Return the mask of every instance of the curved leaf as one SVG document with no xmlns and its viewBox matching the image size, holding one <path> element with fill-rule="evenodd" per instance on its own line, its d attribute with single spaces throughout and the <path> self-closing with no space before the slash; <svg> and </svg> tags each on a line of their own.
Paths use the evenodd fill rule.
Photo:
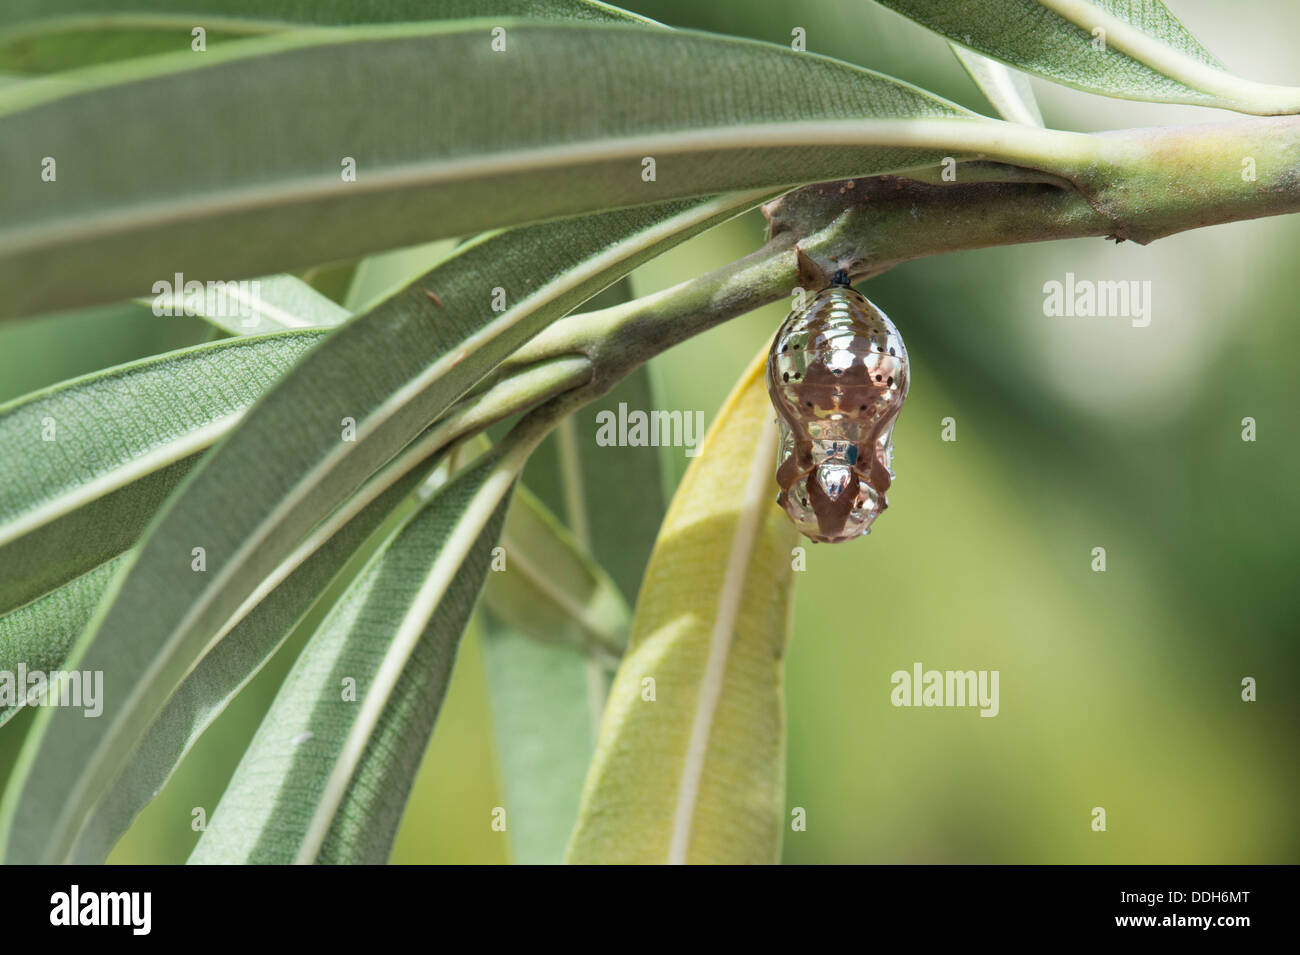
<svg viewBox="0 0 1300 955">
<path fill-rule="evenodd" d="M 503 519 L 515 471 L 490 458 L 460 474 L 398 528 L 348 589 L 299 656 L 189 861 L 193 863 L 385 862 L 450 677 L 460 637 L 481 587 Z"/>
<path fill-rule="evenodd" d="M 217 427 L 200 430 L 201 448 L 226 431 L 276 375 L 274 369 L 249 377 L 247 361 L 238 359 L 250 348 L 276 355 L 287 348 L 283 368 L 318 339 L 309 335 L 231 349 L 230 343 L 198 346 L 201 362 L 190 350 L 154 357 L 57 385 L 8 405 L 12 416 L 0 408 L 0 435 L 15 435 L 37 419 L 54 421 L 53 438 L 59 438 L 57 419 L 45 413 L 70 406 L 109 416 L 118 427 L 91 428 L 82 463 L 95 475 L 84 487 L 51 492 L 63 501 L 64 511 L 47 511 L 45 523 L 67 521 L 67 531 L 54 537 L 76 540 L 79 546 L 60 553 L 72 562 L 62 572 L 27 582 L 27 587 L 46 590 L 42 595 L 6 613 L 0 599 L 0 673 L 16 673 L 18 666 L 48 672 L 61 666 L 123 560 L 121 554 L 93 567 L 95 557 L 133 542 L 156 509 L 146 502 L 159 504 L 202 452 L 166 451 L 193 438 L 184 431 L 166 427 L 178 417 L 175 411 L 159 420 L 158 408 L 170 405 L 165 399 L 190 390 L 201 416 L 216 419 Z M 275 304 L 256 328 L 230 327 L 235 334 L 332 325 L 348 313 L 290 275 L 270 277 L 264 300 Z M 0 544 L 0 569 L 8 559 L 25 567 L 40 566 L 25 549 L 43 547 L 50 537 L 19 537 L 10 548 Z M 219 326 L 224 308 L 209 309 L 221 292 L 209 293 L 202 302 L 194 301 Z M 17 699 L 0 710 L 0 726 L 26 702 Z M 53 463 L 44 486 L 57 489 L 56 473 L 66 462 Z M 102 490 L 120 486 L 119 497 L 101 498 Z M 14 588 L 21 584 L 17 570 L 6 575 Z M 85 546 L 88 539 L 106 542 L 100 549 Z M 86 438 L 85 419 L 78 410 L 77 422 Z M 18 465 L 31 467 L 31 458 L 18 455 Z M 164 463 L 178 454 L 186 455 L 173 467 Z M 122 500 L 132 502 L 123 510 L 112 505 Z M 236 411 L 217 403 L 233 401 Z M 202 377 L 196 377 L 192 367 L 203 369 Z M 68 574 L 80 574 L 59 585 Z M 0 541 L 7 532 L 0 524 Z"/>
<path fill-rule="evenodd" d="M 363 508 L 349 507 L 337 519 L 321 528 L 264 586 L 265 594 L 234 622 L 171 697 L 103 800 L 96 806 L 70 854 L 71 862 L 101 864 L 140 810 L 160 791 L 187 752 L 216 717 L 274 654 L 369 536 L 426 477 L 425 470 L 417 469 L 382 481 L 387 485 Z"/>
<path fill-rule="evenodd" d="M 428 271 L 451 254 L 456 245 L 454 240 L 447 239 L 369 256 L 358 264 L 348 288 L 344 303 L 352 311 L 364 311 L 369 305 L 386 297 Z"/>
<path fill-rule="evenodd" d="M 493 588 L 517 584 L 517 575 L 490 574 L 484 604 L 498 613 L 485 613 L 484 653 L 505 804 L 511 821 L 507 831 L 514 861 L 524 864 L 560 863 L 572 829 L 617 656 L 607 657 L 535 644 L 521 636 L 582 639 L 582 628 L 572 621 L 581 614 L 537 621 L 535 615 L 511 614 L 496 601 Z M 567 416 L 531 459 L 523 479 L 542 494 L 555 514 L 563 514 L 582 553 L 594 555 L 629 603 L 634 602 L 666 505 L 659 447 L 596 443 L 602 414 L 617 417 L 620 404 L 645 413 L 656 407 L 648 368 L 642 367 L 598 400 Z M 631 299 L 629 279 L 624 279 L 587 304 L 588 310 L 619 304 Z M 605 618 L 617 632 L 614 645 L 619 653 L 626 642 L 629 619 L 614 620 L 612 614 Z M 572 593 L 590 593 L 589 587 L 578 581 Z M 524 488 L 517 492 L 516 505 L 528 499 Z"/>
<path fill-rule="evenodd" d="M 456 439 L 584 382 L 591 372 L 586 358 L 570 357 L 539 364 L 507 378 L 460 406 L 428 431 L 317 528 L 306 541 L 269 576 L 224 627 L 213 649 L 202 659 L 169 700 L 78 837 L 68 861 L 100 864 L 137 814 L 160 791 L 190 747 L 275 652 L 371 533 L 423 481 L 429 458 Z M 19 665 L 48 672 L 63 665 L 69 647 L 85 626 L 124 558 L 120 557 L 0 619 L 0 672 L 16 672 Z M 1 725 L 27 701 L 22 700 L 0 711 Z"/>
<path fill-rule="evenodd" d="M 764 378 L 766 348 L 728 400 L 676 493 L 655 547 L 638 602 L 629 649 L 613 684 L 567 860 L 579 863 L 745 863 L 778 861 L 784 817 L 784 719 L 781 685 L 792 593 L 792 549 L 800 537 L 775 502 L 776 433 Z"/>
<path fill-rule="evenodd" d="M 208 46 L 228 40 L 244 38 L 293 27 L 412 22 L 482 16 L 524 16 L 537 19 L 569 19 L 616 22 L 641 21 L 639 16 L 590 0 L 386 0 L 380 4 L 363 0 L 116 0 L 8 0 L 0 10 L 0 71 L 41 72 L 190 48 L 194 26 L 204 26 Z"/>
<path fill-rule="evenodd" d="M 489 687 L 493 731 L 507 817 L 511 861 L 527 865 L 556 864 L 562 861 L 593 750 L 610 672 L 577 647 L 544 644 L 509 627 L 490 613 L 484 613 L 485 635 L 482 645 Z"/>
<path fill-rule="evenodd" d="M 1211 106 L 1264 115 L 1300 112 L 1300 89 L 1252 82 L 1229 74 L 1159 0 L 931 0 L 879 0 L 884 5 L 958 43 L 1017 68 L 1078 89 L 1126 99 Z"/>
<path fill-rule="evenodd" d="M 206 344 L 131 363 L 52 386 L 0 407 L 0 610 L 0 614 L 31 601 L 119 555 L 134 544 L 159 507 L 205 449 L 234 426 L 247 407 L 323 336 L 320 332 L 303 332 Z"/>
<path fill-rule="evenodd" d="M 639 26 L 507 22 L 507 49 L 492 51 L 491 20 L 285 33 L 228 45 L 206 53 L 146 58 L 0 88 L 0 283 L 7 291 L 0 314 L 12 315 L 145 294 L 153 282 L 179 271 L 189 279 L 223 279 L 273 273 L 499 226 L 730 190 L 769 189 L 932 164 L 947 156 L 1047 162 L 1088 137 L 1016 127 L 990 121 L 900 82 L 837 61 L 750 41 Z M 43 156 L 57 159 L 57 182 L 38 182 Z M 178 147 L 141 151 L 139 142 L 169 142 Z M 581 80 L 556 64 L 583 63 Z"/>
<path fill-rule="evenodd" d="M 47 674 L 60 668 L 75 640 L 81 633 L 124 558 L 119 555 L 29 603 L 0 616 L 0 727 L 24 706 L 44 699 L 44 693 L 29 701 L 25 692 L 32 686 L 22 673 L 30 674 L 35 671 Z M 5 680 L 13 680 L 12 689 L 6 688 Z"/>
<path fill-rule="evenodd" d="M 349 317 L 350 312 L 296 277 L 289 275 L 274 275 L 241 283 L 209 283 L 202 294 L 186 295 L 183 288 L 176 290 L 174 281 L 168 281 L 168 290 L 150 299 L 137 300 L 172 315 L 191 314 L 204 319 L 232 335 L 253 335 L 293 329 L 334 327 Z"/>
<path fill-rule="evenodd" d="M 520 488 L 513 499 L 501 537 L 505 560 L 503 568 L 495 568 L 484 588 L 484 604 L 509 627 L 543 643 L 570 642 L 578 647 L 616 660 L 625 641 L 631 614 L 626 601 L 603 568 L 595 562 L 567 529 L 525 488 Z"/>
<path fill-rule="evenodd" d="M 170 699 L 79 836 L 71 856 L 73 861 L 101 863 L 142 807 L 159 792 L 190 747 L 279 647 L 380 525 L 423 483 L 432 458 L 461 434 L 474 430 L 530 401 L 574 387 L 588 371 L 585 359 L 571 358 L 558 361 L 504 381 L 427 432 L 311 533 L 310 537 L 266 579 L 227 624 L 214 647 L 194 668 Z"/>
<path fill-rule="evenodd" d="M 1002 118 L 1009 121 L 1042 128 L 1044 123 L 1031 85 L 1027 76 L 1019 71 L 955 44 L 949 44 L 959 61 Z"/>
<path fill-rule="evenodd" d="M 579 543 L 525 487 L 517 488 L 502 538 L 506 559 L 505 568 L 489 574 L 484 593 L 484 657 L 513 861 L 524 864 L 560 863 L 576 812 L 582 785 L 592 754 L 612 669 L 626 641 L 631 614 L 617 586 Z M 603 519 L 621 525 L 617 517 L 606 514 Z"/>
<path fill-rule="evenodd" d="M 71 655 L 79 668 L 104 671 L 116 704 L 99 720 L 82 720 L 66 708 L 41 710 L 3 802 L 5 850 L 9 859 L 63 859 L 124 761 L 186 673 L 201 659 L 227 619 L 324 518 L 498 363 L 552 321 L 648 257 L 760 201 L 751 195 L 617 212 L 482 237 L 424 277 L 330 334 L 250 410 L 239 428 L 203 460 L 168 504 Z M 528 276 L 503 272 L 502 262 L 529 261 Z M 206 570 L 194 571 L 191 556 L 195 547 L 205 548 Z M 505 311 L 494 312 L 495 288 L 503 289 Z M 431 302 L 427 290 L 437 290 L 442 304 Z"/>
<path fill-rule="evenodd" d="M 455 439 L 550 396 L 578 385 L 590 374 L 587 359 L 573 357 L 545 363 L 504 380 L 437 423 L 310 534 L 309 538 L 263 581 L 225 626 L 213 648 L 178 687 L 82 830 L 69 859 L 74 862 L 101 863 L 140 810 L 160 791 L 191 746 L 280 646 L 381 523 L 421 485 L 433 456 Z M 100 594 L 95 593 L 84 609 L 83 626 Z M 101 576 L 96 584 L 102 592 L 109 578 Z M 0 618 L 0 641 L 6 631 L 6 621 Z"/>
<path fill-rule="evenodd" d="M 142 807 L 159 792 L 190 747 L 279 647 L 379 524 L 422 483 L 430 458 L 455 438 L 581 383 L 589 373 L 588 360 L 576 357 L 544 363 L 507 378 L 451 414 L 425 434 L 316 529 L 303 545 L 266 579 L 227 624 L 215 647 L 201 660 L 170 699 L 79 836 L 70 860 L 83 863 L 101 863 Z M 46 655 L 52 668 L 64 662 L 46 642 L 35 641 L 42 634 L 33 621 L 0 619 L 0 652 L 13 635 L 19 652 Z M 78 606 L 83 626 L 109 581 L 112 567 L 89 583 Z M 80 579 L 59 590 L 71 591 L 83 584 Z M 70 629 L 63 651 L 80 628 Z M 65 598 L 70 601 L 81 598 L 80 589 Z M 0 711 L 0 723 L 14 711 Z M 9 616 L 22 617 L 27 607 Z"/>
</svg>

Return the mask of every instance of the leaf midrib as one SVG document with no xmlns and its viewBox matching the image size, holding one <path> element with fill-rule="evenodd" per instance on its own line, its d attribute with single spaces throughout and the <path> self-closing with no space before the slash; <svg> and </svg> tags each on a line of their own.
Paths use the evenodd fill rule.
<svg viewBox="0 0 1300 955">
<path fill-rule="evenodd" d="M 39 507 L 26 512 L 20 517 L 0 525 L 0 547 L 7 544 L 80 509 L 87 505 L 209 447 L 230 430 L 247 413 L 245 409 L 225 415 L 165 443 L 59 495 L 44 500 Z"/>
<path fill-rule="evenodd" d="M 699 687 L 696 707 L 676 797 L 672 834 L 667 860 L 667 864 L 687 864 L 695 813 L 715 715 L 724 688 L 728 659 L 747 579 L 747 570 L 770 497 L 771 463 L 776 457 L 777 439 L 775 423 L 765 416 L 760 434 L 754 444 L 753 455 L 738 514 L 737 523 L 729 550 L 723 584 L 717 597 L 706 665 Z"/>
<path fill-rule="evenodd" d="M 518 546 L 509 532 L 503 532 L 502 541 L 510 560 L 525 579 L 602 646 L 616 653 L 622 635 L 619 628 L 610 626 L 593 612 L 594 607 L 571 596 L 544 570 L 528 558 L 525 548 Z M 592 596 L 600 595 L 599 585 L 593 585 Z"/>
<path fill-rule="evenodd" d="M 1037 157 L 1067 155 L 1096 140 L 1084 134 L 1024 127 L 973 114 L 921 119 L 871 119 L 767 122 L 716 129 L 688 130 L 577 142 L 490 155 L 459 157 L 371 168 L 355 182 L 343 183 L 336 174 L 280 180 L 182 199 L 165 199 L 56 220 L 51 223 L 0 231 L 0 256 L 74 241 L 91 241 L 152 227 L 208 221 L 219 216 L 258 211 L 326 199 L 391 193 L 494 177 L 504 178 L 528 172 L 566 169 L 622 160 L 635 161 L 646 155 L 686 155 L 717 151 L 743 152 L 757 148 L 787 148 L 796 141 L 803 148 L 832 147 L 884 147 L 925 150 L 947 149 L 973 156 L 1016 163 Z M 794 181 L 770 184 L 769 189 L 800 184 Z M 657 194 L 651 202 L 672 198 Z"/>
<path fill-rule="evenodd" d="M 407 608 L 378 669 L 366 692 L 356 719 L 350 727 L 313 812 L 295 860 L 299 864 L 314 864 L 329 833 L 352 779 L 397 684 L 428 623 L 464 561 L 498 506 L 509 491 L 523 466 L 526 454 L 513 453 L 513 449 L 499 459 L 461 512 L 413 600 Z M 375 555 L 379 560 L 388 546 L 386 542 Z M 405 525 L 393 532 L 390 542 L 400 534 Z"/>
</svg>

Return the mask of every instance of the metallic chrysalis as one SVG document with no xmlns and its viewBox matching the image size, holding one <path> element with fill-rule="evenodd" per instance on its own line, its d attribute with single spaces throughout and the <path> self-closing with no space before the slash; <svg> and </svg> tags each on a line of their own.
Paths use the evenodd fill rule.
<svg viewBox="0 0 1300 955">
<path fill-rule="evenodd" d="M 909 371 L 907 355 L 899 332 L 886 315 L 852 287 L 846 272 L 838 270 L 828 282 L 821 270 L 799 249 L 800 271 L 811 280 L 813 299 L 787 316 L 773 342 L 767 365 L 769 393 L 778 416 L 781 434 L 777 475 L 779 502 L 803 535 L 820 542 L 843 542 L 866 534 L 887 504 L 886 493 L 892 481 L 892 432 L 908 390 Z"/>
</svg>

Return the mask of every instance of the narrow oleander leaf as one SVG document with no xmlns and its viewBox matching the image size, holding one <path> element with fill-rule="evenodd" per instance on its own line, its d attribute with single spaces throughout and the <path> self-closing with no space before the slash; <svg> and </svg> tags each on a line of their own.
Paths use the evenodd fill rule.
<svg viewBox="0 0 1300 955">
<path fill-rule="evenodd" d="M 89 68 L 0 89 L 0 317 L 146 295 L 155 282 L 180 273 L 189 280 L 224 280 L 277 273 L 499 227 L 732 190 L 776 190 L 804 183 L 932 165 L 946 156 L 1047 163 L 1078 136 L 1004 126 L 895 80 L 827 58 L 746 40 L 631 24 L 598 24 L 503 20 L 507 48 L 493 52 L 493 19 L 295 31 L 219 46 L 200 56 L 187 52 Z M 57 189 L 29 186 L 45 156 L 57 160 Z M 139 150 L 139 142 L 183 143 L 184 149 Z M 582 63 L 580 80 L 556 63 Z"/>
<path fill-rule="evenodd" d="M 456 246 L 455 240 L 445 239 L 405 249 L 401 249 L 369 256 L 357 265 L 343 303 L 351 311 L 363 311 L 370 305 L 406 285 L 413 279 L 428 272 L 439 262 L 448 256 Z"/>
<path fill-rule="evenodd" d="M 663 454 L 692 454 L 703 436 L 703 413 L 658 407 L 649 366 L 642 366 L 614 386 L 608 393 L 566 417 L 530 461 L 523 480 L 545 506 L 569 528 L 578 543 L 610 575 L 629 604 L 634 603 L 666 506 Z M 623 279 L 586 304 L 588 310 L 610 308 L 632 299 L 630 279 Z"/>
<path fill-rule="evenodd" d="M 505 800 L 513 824 L 508 830 L 513 860 L 526 864 L 560 863 L 573 824 L 608 690 L 612 665 L 608 654 L 591 654 L 595 647 L 581 625 L 560 617 L 539 623 L 530 615 L 510 613 L 492 599 L 501 574 L 489 578 L 486 604 L 498 613 L 485 613 L 485 658 Z M 648 370 L 644 366 L 599 400 L 567 417 L 529 462 L 524 481 L 536 487 L 555 514 L 562 514 L 578 546 L 608 570 L 628 604 L 633 603 L 666 505 L 659 447 L 618 439 L 619 410 L 648 415 L 656 408 Z M 587 304 L 593 308 L 615 306 L 631 298 L 630 280 L 624 279 Z M 586 644 L 588 654 L 528 645 L 522 636 Z M 619 621 L 618 649 L 625 645 L 628 620 Z M 574 593 L 590 592 L 585 584 L 577 583 Z M 522 488 L 515 505 L 529 499 Z"/>
<path fill-rule="evenodd" d="M 569 19 L 618 22 L 643 20 L 636 15 L 590 0 L 386 0 L 382 4 L 367 0 L 249 0 L 7 0 L 0 12 L 0 69 L 36 73 L 192 48 L 195 26 L 204 27 L 204 47 L 294 27 L 392 23 L 488 16 L 524 16 L 536 19 Z"/>
<path fill-rule="evenodd" d="M 188 315 L 201 317 L 231 335 L 254 335 L 297 329 L 334 327 L 350 317 L 350 311 L 317 291 L 297 277 L 288 275 L 275 275 L 252 280 L 207 283 L 192 294 L 185 292 L 184 283 L 176 280 L 160 280 L 153 298 L 139 300 L 161 315 Z"/>
<path fill-rule="evenodd" d="M 357 554 L 369 547 L 370 536 L 422 484 L 431 462 L 457 435 L 468 433 L 537 401 L 579 385 L 590 372 L 586 358 L 565 358 L 536 366 L 506 379 L 458 409 L 429 430 L 317 528 L 297 550 L 269 575 L 225 626 L 216 643 L 173 694 L 78 837 L 70 858 L 73 862 L 100 864 L 139 812 L 160 791 L 190 747 L 277 650 Z M 100 574 L 82 608 L 87 619 L 110 578 Z M 5 619 L 0 619 L 0 645 L 8 631 Z M 60 590 L 78 587 L 80 579 Z"/>
<path fill-rule="evenodd" d="M 447 0 L 416 0 L 416 16 L 398 16 L 401 4 L 390 4 L 376 10 L 372 4 L 351 2 L 348 16 L 366 18 L 376 15 L 393 15 L 397 19 L 450 19 L 467 16 L 506 16 L 520 14 L 534 19 L 653 23 L 637 15 L 602 3 L 589 0 Z M 414 277 L 426 272 L 455 248 L 457 240 L 443 239 L 412 247 L 369 256 L 357 266 L 343 305 L 356 312 L 406 284 Z M 331 11 L 312 8 L 314 15 L 328 15 Z M 299 13 L 297 4 L 292 4 L 291 15 Z M 259 3 L 259 13 L 266 13 Z M 348 22 L 365 22 L 362 18 Z"/>
<path fill-rule="evenodd" d="M 143 430 L 154 428 L 160 436 L 166 421 L 156 420 L 161 396 L 185 393 L 179 382 L 206 398 L 208 394 L 242 402 L 235 414 L 218 414 L 224 425 L 211 436 L 219 436 L 274 378 L 274 372 L 249 377 L 245 362 L 233 363 L 248 347 L 232 349 L 227 342 L 213 346 L 200 346 L 206 366 L 218 361 L 201 380 L 187 373 L 183 358 L 194 357 L 185 352 L 161 356 L 54 386 L 45 395 L 76 396 L 78 405 L 107 410 L 114 418 Z M 55 587 L 45 580 L 46 593 L 0 615 L 0 674 L 50 672 L 63 664 L 75 639 L 81 633 L 123 559 L 119 554 Z M 197 313 L 236 334 L 252 335 L 290 328 L 329 327 L 349 314 L 292 276 L 274 276 L 262 288 L 279 309 L 276 317 L 247 326 L 240 322 L 225 324 L 224 305 L 213 307 L 222 291 L 209 289 L 205 298 L 189 300 Z M 97 458 L 106 470 L 120 473 L 106 484 L 135 485 L 129 499 L 161 502 L 201 451 L 186 457 L 174 471 L 152 465 L 148 455 L 158 453 L 154 439 L 134 443 L 147 448 L 140 457 L 125 460 L 118 457 L 125 445 L 119 433 L 99 428 L 91 434 L 103 444 L 86 448 L 92 465 Z M 154 513 L 146 505 L 133 523 L 129 513 L 105 511 L 102 522 L 121 534 L 115 542 L 128 541 Z M 21 693 L 10 700 L 0 686 L 0 726 L 28 701 Z M 72 553 L 78 559 L 62 576 L 80 571 L 99 553 L 84 549 L 84 543 Z M 225 395 L 214 386 L 225 373 L 236 376 L 235 388 Z M 12 551 L 0 550 L 0 560 L 33 543 L 23 536 Z M 21 414 L 11 419 L 0 417 L 0 433 L 21 419 Z M 316 341 L 315 336 L 302 337 L 299 354 Z M 27 407 L 36 396 L 28 396 L 10 407 Z M 79 528 L 71 527 L 70 538 L 85 538 Z M 92 528 L 86 533 L 99 537 L 103 528 Z M 182 441 L 186 435 L 180 432 L 167 440 Z M 295 357 L 291 340 L 286 363 Z M 277 338 L 272 344 L 277 350 L 283 347 Z M 50 404 L 33 406 L 48 412 Z"/>
<path fill-rule="evenodd" d="M 1159 0 L 939 0 L 879 0 L 885 5 L 955 42 L 1011 66 L 1078 89 L 1125 99 L 1209 106 L 1265 115 L 1300 112 L 1300 89 L 1253 82 L 1228 73 Z"/>
<path fill-rule="evenodd" d="M 589 371 L 586 359 L 564 358 L 508 378 L 435 425 L 325 521 L 254 593 L 227 624 L 219 641 L 186 678 L 155 721 L 80 835 L 71 857 L 74 862 L 100 863 L 142 807 L 157 794 L 191 746 L 241 689 L 256 674 L 359 551 L 365 550 L 380 524 L 422 483 L 432 460 L 455 435 L 472 431 L 533 401 L 558 394 L 581 383 Z"/>
<path fill-rule="evenodd" d="M 517 469 L 490 455 L 442 487 L 421 510 L 407 518 L 360 573 L 308 643 L 282 687 L 190 859 L 191 863 L 384 863 L 444 696 L 461 636 L 487 573 Z"/>
<path fill-rule="evenodd" d="M 100 864 L 140 811 L 159 792 L 197 739 L 280 647 L 376 529 L 426 480 L 429 457 L 419 462 L 399 460 L 375 478 L 322 526 L 270 576 L 230 622 L 218 642 L 179 686 L 128 761 L 106 796 L 96 807 L 71 853 L 72 862 Z"/>
<path fill-rule="evenodd" d="M 46 674 L 60 668 L 135 539 L 201 452 L 235 423 L 243 410 L 319 336 L 281 336 L 232 348 L 231 342 L 202 346 L 147 359 L 59 384 L 0 409 L 0 439 L 12 453 L 11 464 L 33 483 L 25 489 L 13 479 L 0 488 L 0 508 L 8 508 L 8 529 L 0 523 L 0 612 L 0 726 L 28 702 L 23 675 Z M 36 452 L 57 452 L 59 439 L 75 443 L 77 458 L 47 457 Z M 21 436 L 38 424 L 51 441 L 34 442 Z M 52 551 L 64 562 L 44 569 L 42 555 Z M 73 426 L 61 434 L 57 414 Z M 188 399 L 173 407 L 164 397 Z M 300 307 L 296 314 L 327 315 Z M 2 683 L 7 678 L 15 682 L 12 691 Z M 42 683 L 34 703 L 44 698 Z"/>
<path fill-rule="evenodd" d="M 512 629 L 544 643 L 568 643 L 594 655 L 616 660 L 624 645 L 631 616 L 628 604 L 610 577 L 548 509 L 526 488 L 520 488 L 513 499 L 501 539 L 503 552 L 484 589 L 484 605 Z"/>
<path fill-rule="evenodd" d="M 323 337 L 319 332 L 300 332 L 201 345 L 141 360 L 55 385 L 0 407 L 0 614 L 30 602 L 103 564 L 132 546 L 170 493 L 208 447 L 233 428 L 249 405 Z"/>
<path fill-rule="evenodd" d="M 561 862 L 595 741 L 611 671 L 627 638 L 631 614 L 619 589 L 566 528 L 523 486 L 517 490 L 503 533 L 505 568 L 489 574 L 484 594 L 483 645 L 494 732 L 509 824 L 507 829 L 513 861 L 524 864 L 555 864 Z"/>
<path fill-rule="evenodd" d="M 667 505 L 661 453 L 688 453 L 687 440 L 697 443 L 703 438 L 702 414 L 688 410 L 658 408 L 648 369 L 643 367 L 613 388 L 605 397 L 578 410 L 563 422 L 552 441 L 555 450 L 549 464 L 549 482 L 539 468 L 529 473 L 532 481 L 562 503 L 560 511 L 582 546 L 609 572 L 630 604 L 634 601 Z M 644 442 L 628 431 L 640 428 L 645 434 Z M 649 444 L 651 435 L 670 447 Z"/>
<path fill-rule="evenodd" d="M 489 612 L 485 612 L 483 645 L 497 755 L 507 813 L 511 861 L 522 864 L 554 864 L 561 863 L 576 814 L 583 783 L 591 759 L 608 681 L 608 669 L 595 664 L 587 653 L 573 647 L 544 644 L 509 627 Z"/>
<path fill-rule="evenodd" d="M 31 602 L 0 616 L 0 727 L 24 706 L 39 703 L 46 698 L 48 675 L 62 666 L 70 648 L 85 627 L 123 558 L 118 555 Z"/>
<path fill-rule="evenodd" d="M 793 582 L 792 553 L 800 538 L 775 501 L 776 428 L 765 385 L 765 349 L 729 398 L 673 498 L 641 588 L 629 647 L 613 683 L 567 859 L 579 863 L 771 863 L 779 859 L 784 811 L 784 723 L 781 669 L 787 643 Z"/>
<path fill-rule="evenodd" d="M 445 417 L 311 533 L 302 546 L 266 578 L 225 627 L 218 642 L 187 677 L 159 715 L 78 838 L 70 861 L 99 864 L 142 808 L 157 795 L 195 741 L 272 656 L 359 550 L 364 550 L 368 536 L 423 482 L 431 459 L 457 435 L 471 432 L 531 404 L 579 385 L 590 374 L 587 359 L 573 357 L 543 363 L 510 376 Z M 47 672 L 62 666 L 69 646 L 85 626 L 122 559 L 118 558 L 0 619 L 0 673 Z M 28 702 L 24 697 L 12 706 L 0 690 L 0 726 Z"/>
<path fill-rule="evenodd" d="M 1009 121 L 1043 128 L 1044 122 L 1028 76 L 1017 70 L 956 44 L 949 44 L 959 61 L 1001 117 Z"/>
<path fill-rule="evenodd" d="M 89 815 L 180 681 L 205 655 L 223 625 L 318 524 L 508 355 L 556 318 L 655 254 L 757 203 L 763 196 L 749 194 L 655 206 L 518 229 L 473 240 L 425 276 L 332 332 L 248 412 L 239 426 L 197 465 L 160 515 L 69 656 L 79 669 L 102 670 L 115 703 L 99 720 L 73 719 L 69 709 L 44 709 L 38 714 L 0 808 L 6 859 L 65 859 Z"/>
</svg>

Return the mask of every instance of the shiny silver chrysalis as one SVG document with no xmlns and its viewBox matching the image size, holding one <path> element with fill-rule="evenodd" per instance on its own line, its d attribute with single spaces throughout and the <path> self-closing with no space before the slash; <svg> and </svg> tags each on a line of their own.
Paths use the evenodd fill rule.
<svg viewBox="0 0 1300 955">
<path fill-rule="evenodd" d="M 801 271 L 822 287 L 805 307 L 789 314 L 772 344 L 767 366 L 769 394 L 777 412 L 781 435 L 777 476 L 780 503 L 801 532 L 816 542 L 842 542 L 867 534 L 877 516 L 887 507 L 886 493 L 892 481 L 892 432 L 908 390 L 909 369 L 906 351 L 897 329 L 885 314 L 849 285 L 848 275 L 840 270 L 827 285 L 824 274 L 799 250 Z"/>
</svg>

